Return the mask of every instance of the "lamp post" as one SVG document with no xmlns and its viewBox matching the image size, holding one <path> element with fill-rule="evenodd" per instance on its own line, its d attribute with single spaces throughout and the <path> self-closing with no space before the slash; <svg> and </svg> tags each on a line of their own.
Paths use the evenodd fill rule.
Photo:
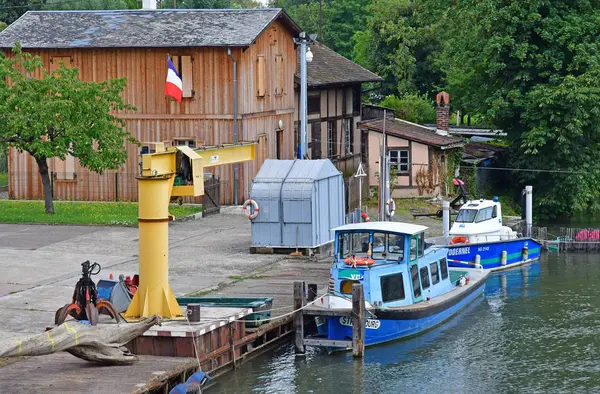
<svg viewBox="0 0 600 394">
<path fill-rule="evenodd" d="M 294 38 L 294 42 L 300 45 L 300 126 L 300 135 L 301 135 L 298 154 L 298 158 L 303 159 L 307 157 L 308 138 L 307 133 L 307 63 L 312 62 L 314 56 L 307 45 L 315 40 L 311 37 L 307 37 L 305 32 L 301 32 L 298 38 Z"/>
</svg>

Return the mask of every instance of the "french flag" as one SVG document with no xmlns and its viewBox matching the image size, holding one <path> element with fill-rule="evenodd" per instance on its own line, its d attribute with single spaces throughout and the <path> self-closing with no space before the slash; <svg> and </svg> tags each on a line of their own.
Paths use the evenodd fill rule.
<svg viewBox="0 0 600 394">
<path fill-rule="evenodd" d="M 164 91 L 165 95 L 172 97 L 180 103 L 182 99 L 182 81 L 175 68 L 169 55 L 168 60 L 168 70 L 165 88 Z"/>
</svg>

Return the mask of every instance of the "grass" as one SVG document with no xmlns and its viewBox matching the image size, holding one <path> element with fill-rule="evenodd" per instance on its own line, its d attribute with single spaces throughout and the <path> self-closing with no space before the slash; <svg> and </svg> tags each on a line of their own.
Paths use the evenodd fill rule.
<svg viewBox="0 0 600 394">
<path fill-rule="evenodd" d="M 434 213 L 441 209 L 441 201 L 438 205 L 428 202 L 429 199 L 419 198 L 403 198 L 399 199 L 395 199 L 396 209 L 396 214 L 407 215 L 411 214 L 411 210 L 415 210 L 421 213 Z M 377 200 L 370 200 L 367 207 L 377 209 Z"/>
<path fill-rule="evenodd" d="M 8 185 L 8 173 L 6 172 L 0 172 L 0 186 L 4 186 Z"/>
<path fill-rule="evenodd" d="M 138 203 L 131 203 L 71 202 L 54 202 L 55 215 L 45 214 L 44 201 L 22 201 L 0 200 L 0 223 L 30 223 L 88 225 L 112 225 L 133 226 L 137 224 L 138 212 Z M 177 218 L 201 212 L 201 208 L 197 206 L 184 206 L 172 205 L 168 211 Z"/>
</svg>

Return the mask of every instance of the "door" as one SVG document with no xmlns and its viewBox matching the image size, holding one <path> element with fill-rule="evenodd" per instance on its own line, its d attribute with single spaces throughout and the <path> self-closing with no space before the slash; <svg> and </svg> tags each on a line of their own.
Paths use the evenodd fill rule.
<svg viewBox="0 0 600 394">
<path fill-rule="evenodd" d="M 418 268 L 419 255 L 423 253 L 419 251 L 420 244 L 419 239 L 419 235 L 417 234 L 411 236 L 409 240 L 409 268 L 410 272 L 411 286 L 413 293 L 413 299 L 415 303 L 422 301 L 422 294 L 421 283 L 419 275 L 419 266 Z"/>
</svg>

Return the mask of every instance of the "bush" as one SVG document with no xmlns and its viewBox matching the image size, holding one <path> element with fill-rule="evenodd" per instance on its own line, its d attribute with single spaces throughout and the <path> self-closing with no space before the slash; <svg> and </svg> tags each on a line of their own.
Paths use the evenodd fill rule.
<svg viewBox="0 0 600 394">
<path fill-rule="evenodd" d="M 408 93 L 400 98 L 394 95 L 387 96 L 380 104 L 382 106 L 394 109 L 396 113 L 396 117 L 412 122 L 421 124 L 426 123 L 435 123 L 436 119 L 436 113 L 433 101 L 428 99 L 426 95 L 420 95 L 416 93 Z"/>
</svg>

